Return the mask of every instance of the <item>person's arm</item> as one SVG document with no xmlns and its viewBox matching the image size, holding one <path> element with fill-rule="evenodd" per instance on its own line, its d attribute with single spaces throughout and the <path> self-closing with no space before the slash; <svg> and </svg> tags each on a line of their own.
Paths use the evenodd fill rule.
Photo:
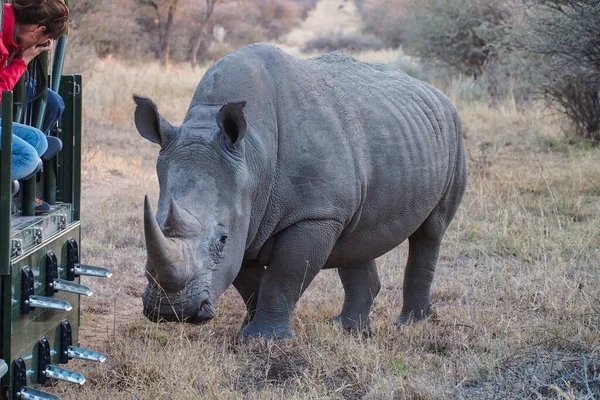
<svg viewBox="0 0 600 400">
<path fill-rule="evenodd" d="M 0 71 L 0 92 L 7 90 L 12 90 L 23 74 L 26 70 L 29 62 L 43 51 L 49 51 L 52 47 L 52 41 L 49 41 L 48 45 L 44 46 L 40 45 L 28 47 L 17 54 L 12 60 L 7 67 Z"/>
<path fill-rule="evenodd" d="M 27 63 L 22 59 L 18 58 L 14 58 L 9 64 L 6 68 L 0 71 L 0 92 L 8 90 L 12 90 L 23 74 L 27 68 Z"/>
</svg>

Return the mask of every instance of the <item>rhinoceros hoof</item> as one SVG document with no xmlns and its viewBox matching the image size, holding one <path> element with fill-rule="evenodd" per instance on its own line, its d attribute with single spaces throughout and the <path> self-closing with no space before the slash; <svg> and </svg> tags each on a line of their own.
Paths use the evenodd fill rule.
<svg viewBox="0 0 600 400">
<path fill-rule="evenodd" d="M 329 322 L 333 324 L 341 324 L 344 329 L 349 333 L 362 335 L 364 337 L 371 337 L 372 333 L 369 322 L 361 323 L 352 319 L 348 317 L 343 317 L 339 314 L 331 318 L 330 318 Z"/>
<path fill-rule="evenodd" d="M 406 313 L 402 313 L 395 323 L 396 327 L 400 328 L 403 326 L 416 322 L 427 320 L 435 321 L 438 317 L 436 310 L 430 305 L 425 313 L 422 312 L 418 313 L 414 312 Z"/>
<path fill-rule="evenodd" d="M 251 340 L 258 339 L 277 340 L 294 339 L 295 337 L 294 333 L 287 327 L 258 326 L 250 321 L 238 334 L 237 340 L 240 344 Z"/>
</svg>

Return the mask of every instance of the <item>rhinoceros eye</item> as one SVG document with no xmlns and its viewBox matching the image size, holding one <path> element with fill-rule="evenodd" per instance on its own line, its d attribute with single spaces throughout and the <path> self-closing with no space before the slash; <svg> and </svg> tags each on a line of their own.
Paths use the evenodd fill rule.
<svg viewBox="0 0 600 400">
<path fill-rule="evenodd" d="M 228 237 L 226 234 L 223 234 L 220 238 L 220 240 L 219 240 L 221 244 L 226 244 Z"/>
</svg>

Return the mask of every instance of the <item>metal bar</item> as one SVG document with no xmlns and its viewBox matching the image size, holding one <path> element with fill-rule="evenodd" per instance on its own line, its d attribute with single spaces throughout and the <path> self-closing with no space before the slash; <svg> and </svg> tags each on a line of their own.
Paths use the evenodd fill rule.
<svg viewBox="0 0 600 400">
<path fill-rule="evenodd" d="M 65 53 L 66 46 L 67 40 L 67 35 L 65 34 L 56 41 L 55 45 L 55 49 L 53 63 L 52 74 L 51 89 L 58 93 L 59 90 L 61 78 L 63 69 Z"/>
<path fill-rule="evenodd" d="M 82 88 L 82 75 L 74 75 L 74 104 L 73 117 L 74 121 L 73 126 L 73 170 L 73 213 L 74 211 L 73 220 L 80 220 L 81 202 L 81 146 L 83 125 L 82 122 L 83 119 L 82 114 L 83 107 Z"/>
<path fill-rule="evenodd" d="M 79 359 L 98 362 L 102 363 L 106 361 L 106 357 L 101 353 L 82 348 L 74 346 L 69 346 L 67 352 L 68 357 L 71 358 Z"/>
<path fill-rule="evenodd" d="M 57 161 L 55 156 L 51 160 L 43 160 L 44 169 L 43 172 L 44 176 L 43 187 L 44 199 L 48 204 L 52 205 L 56 204 L 57 179 L 56 175 L 57 167 Z"/>
<path fill-rule="evenodd" d="M 68 302 L 64 300 L 51 298 L 52 297 L 40 296 L 35 295 L 29 297 L 29 303 L 30 307 L 35 308 L 51 309 L 65 311 L 70 311 L 73 309 L 72 305 Z"/>
<path fill-rule="evenodd" d="M 108 268 L 99 266 L 93 266 L 81 264 L 75 264 L 73 273 L 77 276 L 86 276 L 101 277 L 108 278 L 112 277 L 112 272 Z"/>
<path fill-rule="evenodd" d="M 33 109 L 33 116 L 32 125 L 40 130 L 44 121 L 45 112 L 47 104 L 48 92 L 48 85 L 46 84 L 40 97 L 36 99 L 32 105 Z M 35 62 L 39 63 L 42 76 L 33 75 L 33 77 L 37 82 L 38 85 L 42 79 L 45 83 L 47 81 L 48 73 L 48 52 L 41 52 L 36 58 Z"/>
<path fill-rule="evenodd" d="M 12 292 L 11 288 L 12 282 L 10 258 L 10 238 L 12 190 L 11 185 L 12 126 L 13 114 L 13 93 L 5 90 L 2 94 L 2 130 L 0 150 L 0 276 L 0 326 L 6 326 L 11 323 L 11 296 Z M 6 356 L 10 356 L 11 336 L 11 329 L 3 329 L 1 336 L 0 357 L 11 360 Z M 10 384 L 11 373 L 2 376 L 2 386 Z"/>
<path fill-rule="evenodd" d="M 13 89 L 13 100 L 16 102 L 23 102 L 25 98 L 25 84 L 26 78 L 25 73 L 17 83 Z M 13 113 L 13 122 L 17 122 L 22 123 L 24 122 L 24 103 L 14 104 Z"/>
<path fill-rule="evenodd" d="M 74 293 L 87 296 L 93 296 L 93 291 L 84 285 L 61 279 L 55 279 L 53 282 L 53 289 L 60 291 L 66 291 L 64 292 Z"/>
<path fill-rule="evenodd" d="M 47 393 L 38 390 L 31 387 L 23 386 L 20 391 L 16 395 L 16 397 L 23 400 L 61 400 L 61 398 L 57 396 Z"/>
<path fill-rule="evenodd" d="M 59 170 L 58 173 L 58 189 L 57 200 L 66 203 L 73 203 L 73 135 L 74 123 L 73 112 L 75 100 L 74 97 L 74 76 L 64 75 L 61 80 L 59 92 L 65 103 L 65 110 L 62 117 L 62 135 L 61 139 L 63 143 L 63 149 L 58 155 Z"/>
<path fill-rule="evenodd" d="M 82 374 L 51 364 L 46 367 L 47 368 L 43 371 L 47 378 L 59 380 L 77 384 L 82 385 L 86 382 L 86 378 Z"/>
<path fill-rule="evenodd" d="M 6 91 L 2 93 L 2 141 L 0 147 L 0 275 L 10 275 L 10 236 L 11 214 L 12 186 L 11 171 L 12 129 L 12 118 L 13 112 L 12 105 L 13 97 L 11 91 Z"/>
</svg>

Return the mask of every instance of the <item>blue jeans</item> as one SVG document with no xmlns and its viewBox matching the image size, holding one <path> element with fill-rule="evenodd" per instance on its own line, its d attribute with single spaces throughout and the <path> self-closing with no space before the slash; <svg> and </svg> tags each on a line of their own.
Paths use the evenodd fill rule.
<svg viewBox="0 0 600 400">
<path fill-rule="evenodd" d="M 12 179 L 23 179 L 32 173 L 37 167 L 39 158 L 46 150 L 48 145 L 44 133 L 38 129 L 33 127 L 17 123 L 13 123 L 12 150 L 11 165 L 12 175 Z M 2 133 L 0 128 L 0 141 Z M 1 128 L 1 118 L 0 120 L 0 126 Z"/>
<path fill-rule="evenodd" d="M 48 89 L 48 96 L 45 114 L 44 119 L 41 130 L 47 135 L 50 133 L 51 129 L 55 126 L 56 122 L 60 119 L 65 108 L 64 102 L 61 96 L 57 93 L 50 89 Z"/>
<path fill-rule="evenodd" d="M 49 135 L 51 130 L 56 124 L 56 122 L 60 119 L 65 108 L 64 101 L 60 95 L 54 91 L 48 88 L 47 95 L 47 101 L 44 119 L 41 129 L 46 135 Z M 37 87 L 36 89 L 37 79 L 28 79 L 26 86 L 26 99 L 31 99 L 36 95 Z"/>
</svg>

